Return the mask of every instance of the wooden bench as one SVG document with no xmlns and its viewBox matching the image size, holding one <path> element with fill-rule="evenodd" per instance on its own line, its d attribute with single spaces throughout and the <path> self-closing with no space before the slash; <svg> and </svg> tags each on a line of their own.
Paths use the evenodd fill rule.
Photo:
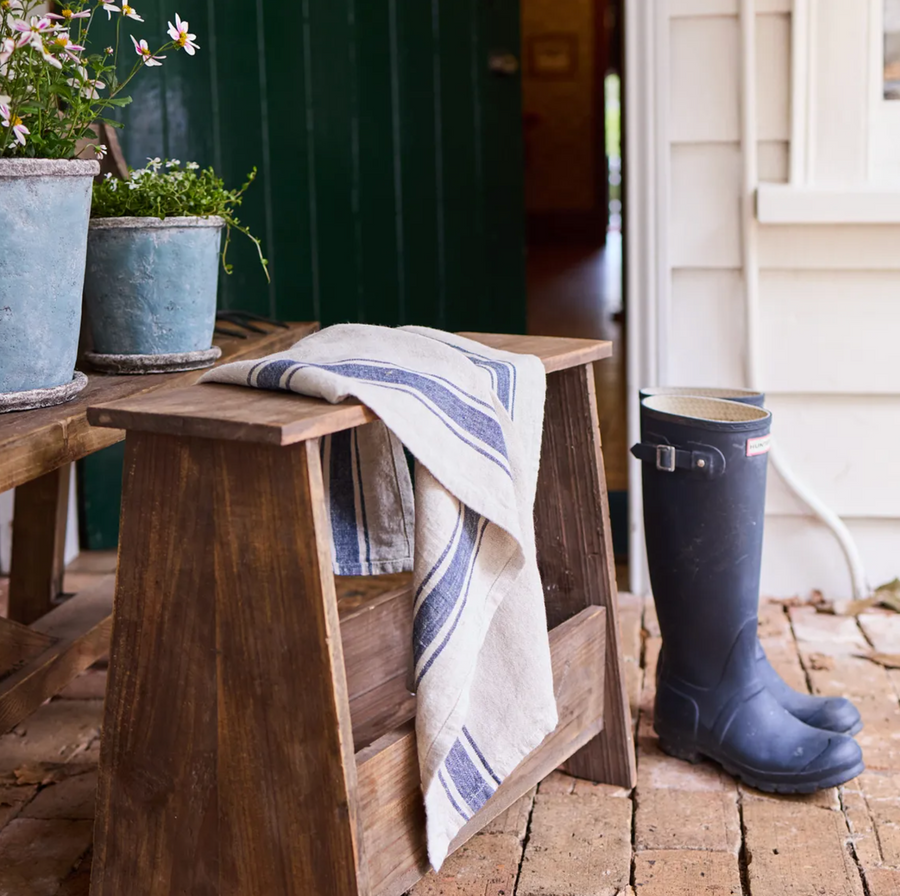
<svg viewBox="0 0 900 896">
<path fill-rule="evenodd" d="M 169 896 L 176 893 L 269 896 L 400 896 L 428 870 L 411 694 L 405 689 L 411 653 L 412 597 L 408 580 L 397 576 L 334 583 L 318 438 L 375 420 L 373 412 L 354 400 L 334 406 L 317 399 L 211 383 L 89 408 L 91 423 L 127 431 L 120 556 L 100 766 L 92 896 Z M 562 762 L 572 774 L 628 787 L 635 783 L 634 753 L 619 642 L 614 568 L 591 363 L 611 355 L 610 343 L 583 340 L 467 334 L 485 344 L 541 356 L 549 375 L 545 435 L 536 509 L 536 533 L 549 625 L 560 725 L 510 776 L 454 841 L 455 849 Z"/>
<path fill-rule="evenodd" d="M 126 434 L 120 430 L 90 427 L 86 414 L 88 405 L 163 392 L 194 383 L 203 371 L 151 376 L 109 376 L 90 373 L 88 386 L 75 400 L 55 407 L 0 415 L 0 493 L 15 486 L 12 563 L 9 591 L 8 618 L 0 618 L 0 734 L 12 728 L 108 651 L 114 584 L 112 576 L 56 606 L 62 587 L 64 550 L 71 463 L 122 440 Z M 318 327 L 306 322 L 250 339 L 224 338 L 216 340 L 223 352 L 222 361 L 256 357 L 283 350 Z"/>
</svg>

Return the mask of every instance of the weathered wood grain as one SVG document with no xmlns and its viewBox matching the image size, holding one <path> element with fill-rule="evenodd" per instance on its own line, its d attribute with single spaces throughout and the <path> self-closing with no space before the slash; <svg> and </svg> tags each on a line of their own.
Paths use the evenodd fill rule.
<svg viewBox="0 0 900 896">
<path fill-rule="evenodd" d="M 130 397 L 140 400 L 141 396 L 182 387 L 197 381 L 203 370 L 162 375 L 132 376 L 109 376 L 90 373 L 87 388 L 73 401 L 51 408 L 5 414 L 0 432 L 0 492 L 15 487 L 124 439 L 124 431 L 90 426 L 87 417 L 87 407 Z M 316 323 L 297 323 L 286 329 L 279 328 L 264 336 L 252 336 L 246 340 L 226 337 L 215 339 L 223 353 L 219 363 L 264 355 L 283 350 L 318 328 Z"/>
<path fill-rule="evenodd" d="M 184 389 L 173 395 L 160 395 L 110 402 L 101 407 L 94 401 L 87 417 L 97 427 L 111 427 L 277 445 L 286 445 L 355 427 L 376 419 L 370 410 L 352 399 L 333 406 L 321 400 L 297 395 L 257 392 L 252 402 L 248 402 L 243 388 L 219 384 L 203 384 Z M 472 338 L 489 344 L 500 340 L 505 350 L 538 354 L 548 370 L 553 371 L 609 354 L 611 348 L 608 342 L 551 337 L 495 336 L 469 333 Z"/>
<path fill-rule="evenodd" d="M 603 734 L 570 760 L 565 768 L 575 776 L 631 788 L 636 778 L 634 744 L 618 622 L 617 592 L 606 487 L 597 416 L 594 377 L 589 364 L 550 374 L 548 381 L 543 447 L 535 510 L 535 521 L 538 561 L 544 588 L 549 625 L 553 627 L 588 605 L 600 605 L 607 609 L 607 649 L 605 722 Z"/>
<path fill-rule="evenodd" d="M 341 896 L 366 892 L 365 868 L 359 857 L 359 835 L 356 804 L 356 769 L 331 557 L 330 536 L 317 441 L 285 449 L 217 442 L 216 513 L 216 600 L 219 688 L 218 749 L 221 896 L 250 896 L 262 892 L 285 896 Z"/>
<path fill-rule="evenodd" d="M 209 896 L 218 893 L 217 716 L 214 511 L 212 499 L 215 475 L 214 444 L 130 434 L 126 447 L 118 576 L 96 809 L 92 896 L 162 896 L 181 892 Z"/>
<path fill-rule="evenodd" d="M 400 896 L 427 872 L 424 819 L 414 725 L 409 722 L 357 754 L 360 809 L 372 896 Z M 513 772 L 480 811 L 462 829 L 450 848 L 455 850 L 516 801 L 601 729 L 607 621 L 605 610 L 591 606 L 550 632 L 554 682 L 560 720 L 557 729 Z"/>
<path fill-rule="evenodd" d="M 0 681 L 0 733 L 8 731 L 61 690 L 80 673 L 107 652 L 110 634 L 114 577 L 108 576 L 64 603 L 28 627 L 32 644 L 44 643 L 48 645 L 43 651 L 31 657 L 14 672 Z"/>
<path fill-rule="evenodd" d="M 8 617 L 26 626 L 51 610 L 54 601 L 63 591 L 64 561 L 71 465 L 65 465 L 19 486 L 15 492 L 12 551 L 10 574 Z"/>
</svg>

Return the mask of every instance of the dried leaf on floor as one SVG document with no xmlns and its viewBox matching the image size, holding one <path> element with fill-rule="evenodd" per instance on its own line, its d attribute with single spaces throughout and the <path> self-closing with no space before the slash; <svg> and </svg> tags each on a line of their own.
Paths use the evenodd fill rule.
<svg viewBox="0 0 900 896">
<path fill-rule="evenodd" d="M 830 671 L 834 669 L 835 665 L 834 657 L 821 653 L 812 653 L 807 656 L 807 663 L 810 669 L 816 671 Z"/>
<path fill-rule="evenodd" d="M 875 589 L 874 597 L 878 598 L 880 604 L 896 612 L 900 612 L 900 578 L 895 577 L 892 581 L 882 584 Z"/>
</svg>

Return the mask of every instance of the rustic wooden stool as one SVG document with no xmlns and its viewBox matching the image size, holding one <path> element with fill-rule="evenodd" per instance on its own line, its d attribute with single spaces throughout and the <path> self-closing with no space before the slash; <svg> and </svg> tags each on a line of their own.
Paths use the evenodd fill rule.
<svg viewBox="0 0 900 896">
<path fill-rule="evenodd" d="M 8 618 L 0 618 L 0 735 L 12 728 L 72 682 L 77 675 L 108 652 L 114 584 L 112 575 L 56 605 L 63 590 L 64 554 L 71 463 L 124 439 L 124 432 L 90 427 L 86 417 L 88 405 L 178 388 L 196 382 L 202 371 L 151 376 L 110 376 L 91 373 L 87 387 L 73 400 L 59 406 L 0 415 L 0 493 L 15 487 L 12 559 L 9 593 Z M 226 337 L 215 340 L 222 351 L 222 362 L 258 357 L 282 350 L 316 329 L 316 324 L 302 323 L 248 339 Z"/>
<path fill-rule="evenodd" d="M 226 385 L 199 385 L 162 395 L 119 401 L 89 410 L 92 424 L 128 430 L 121 537 L 97 808 L 92 896 L 211 894 L 239 896 L 399 896 L 428 870 L 411 697 L 405 689 L 412 642 L 412 589 L 394 576 L 363 589 L 357 579 L 340 601 L 332 570 L 318 437 L 373 421 L 374 413 L 354 400 L 335 406 L 316 399 Z M 455 849 L 564 761 L 572 774 L 631 788 L 635 780 L 634 751 L 618 634 L 614 568 L 591 362 L 610 356 L 611 344 L 584 340 L 466 334 L 490 346 L 539 355 L 549 373 L 545 435 L 536 510 L 537 543 L 548 613 L 560 726 L 512 774 L 456 838 Z"/>
</svg>

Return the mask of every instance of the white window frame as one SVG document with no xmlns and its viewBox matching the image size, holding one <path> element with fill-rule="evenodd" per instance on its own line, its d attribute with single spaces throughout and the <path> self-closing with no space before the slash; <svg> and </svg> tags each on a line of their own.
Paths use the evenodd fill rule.
<svg viewBox="0 0 900 896">
<path fill-rule="evenodd" d="M 757 217 L 762 224 L 900 224 L 900 100 L 883 100 L 883 0 L 794 0 L 792 15 L 792 102 L 790 179 L 787 184 L 760 184 L 757 193 Z M 831 71 L 838 65 L 849 73 L 864 71 L 866 76 L 847 97 L 846 108 L 855 113 L 849 127 L 862 136 L 855 146 L 843 149 L 845 170 L 840 176 L 823 177 L 820 159 L 831 155 L 840 136 L 827 126 L 826 117 L 836 113 L 828 107 L 828 94 L 820 61 L 827 57 Z M 853 15 L 856 24 L 864 16 L 855 33 L 848 28 L 849 37 L 837 59 L 829 43 L 826 16 Z"/>
</svg>

